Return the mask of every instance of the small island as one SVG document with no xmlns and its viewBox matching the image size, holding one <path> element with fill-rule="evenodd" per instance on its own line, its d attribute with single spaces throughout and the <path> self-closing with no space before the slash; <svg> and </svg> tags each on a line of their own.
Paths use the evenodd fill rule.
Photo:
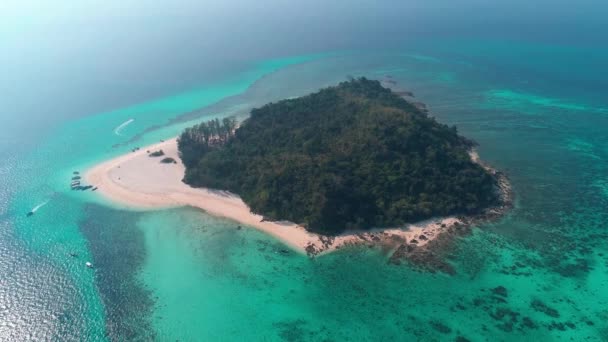
<svg viewBox="0 0 608 342">
<path fill-rule="evenodd" d="M 472 225 L 501 217 L 512 205 L 512 193 L 506 176 L 480 161 L 471 140 L 459 135 L 456 128 L 439 123 L 424 110 L 377 82 L 363 78 L 351 80 L 304 97 L 280 101 L 252 110 L 249 118 L 239 123 L 234 118 L 214 119 L 188 128 L 177 138 L 165 140 L 94 166 L 83 177 L 87 182 L 99 186 L 97 193 L 113 201 L 133 208 L 148 209 L 188 206 L 200 208 L 209 214 L 226 218 L 246 226 L 256 228 L 277 238 L 295 250 L 313 256 L 353 245 L 381 246 L 390 254 L 389 261 L 398 264 L 404 259 L 427 269 L 450 272 L 449 265 L 442 256 L 456 236 L 468 234 Z"/>
<path fill-rule="evenodd" d="M 439 123 L 425 112 L 375 81 L 361 78 L 324 89 L 307 96 L 268 104 L 251 112 L 251 116 L 237 130 L 235 121 L 229 118 L 205 122 L 185 130 L 178 138 L 180 156 L 186 168 L 184 182 L 192 186 L 226 190 L 239 195 L 252 211 L 271 221 L 287 220 L 301 225 L 315 233 L 334 235 L 350 230 L 395 227 L 435 217 L 454 215 L 474 215 L 498 203 L 497 181 L 489 171 L 471 159 L 470 153 L 474 143 L 458 134 L 456 128 Z"/>
</svg>

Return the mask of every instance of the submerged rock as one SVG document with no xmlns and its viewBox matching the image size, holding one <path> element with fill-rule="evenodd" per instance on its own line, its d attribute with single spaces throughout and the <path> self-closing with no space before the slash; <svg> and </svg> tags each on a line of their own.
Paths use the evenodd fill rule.
<svg viewBox="0 0 608 342">
<path fill-rule="evenodd" d="M 452 332 L 452 329 L 446 325 L 441 322 L 437 321 L 431 321 L 430 324 L 433 329 L 443 334 L 448 334 Z"/>
<path fill-rule="evenodd" d="M 537 299 L 536 299 L 531 302 L 530 306 L 536 311 L 541 312 L 551 317 L 556 318 L 560 317 L 559 311 L 555 309 L 550 307 L 541 301 Z"/>
<path fill-rule="evenodd" d="M 164 155 L 164 151 L 161 149 L 162 150 L 155 151 L 150 153 L 149 156 L 150 157 L 159 157 Z"/>
<path fill-rule="evenodd" d="M 493 294 L 504 297 L 506 297 L 508 296 L 508 292 L 506 288 L 503 286 L 499 286 L 495 288 L 494 288 L 491 290 Z"/>
<path fill-rule="evenodd" d="M 175 159 L 170 157 L 167 157 L 163 159 L 159 162 L 166 164 L 169 164 L 174 163 L 172 164 L 177 164 L 177 163 Z"/>
</svg>

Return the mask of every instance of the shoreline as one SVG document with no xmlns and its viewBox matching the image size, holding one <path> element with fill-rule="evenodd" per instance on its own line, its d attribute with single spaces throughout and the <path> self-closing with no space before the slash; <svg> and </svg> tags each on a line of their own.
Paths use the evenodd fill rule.
<svg viewBox="0 0 608 342">
<path fill-rule="evenodd" d="M 458 222 L 445 229 L 434 239 L 424 246 L 418 246 L 414 244 L 402 244 L 390 255 L 389 262 L 396 264 L 400 264 L 402 260 L 406 260 L 411 264 L 421 270 L 433 272 L 438 271 L 452 275 L 456 273 L 455 269 L 446 260 L 453 248 L 457 238 L 466 236 L 472 233 L 473 227 L 478 225 L 495 221 L 501 218 L 514 207 L 514 193 L 508 178 L 504 172 L 495 169 L 479 159 L 479 156 L 473 148 L 470 152 L 471 159 L 485 169 L 495 177 L 497 184 L 498 204 L 487 208 L 475 215 L 465 216 L 458 216 Z"/>
<path fill-rule="evenodd" d="M 264 221 L 263 216 L 252 213 L 247 205 L 236 195 L 228 192 L 199 188 L 193 188 L 182 182 L 185 169 L 178 155 L 176 137 L 169 140 L 140 148 L 118 157 L 96 165 L 86 171 L 84 177 L 87 183 L 98 187 L 97 193 L 110 201 L 132 209 L 149 210 L 189 206 L 199 208 L 211 215 L 232 220 L 241 224 L 253 227 L 278 239 L 296 251 L 312 256 L 330 252 L 348 246 L 365 244 L 371 246 L 380 244 L 396 253 L 405 245 L 414 246 L 419 250 L 435 244 L 430 243 L 454 228 L 464 226 L 469 219 L 455 216 L 427 220 L 407 225 L 403 228 L 383 229 L 374 229 L 367 231 L 351 231 L 335 236 L 325 236 L 310 232 L 303 227 L 290 222 L 280 222 Z M 148 154 L 162 149 L 165 154 L 161 157 L 150 157 Z M 167 157 L 175 159 L 177 163 L 164 164 L 159 161 Z"/>
</svg>

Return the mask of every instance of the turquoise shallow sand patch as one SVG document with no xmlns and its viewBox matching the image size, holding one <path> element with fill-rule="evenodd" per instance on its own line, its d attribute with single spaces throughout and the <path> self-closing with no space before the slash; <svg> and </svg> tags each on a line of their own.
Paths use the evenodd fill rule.
<svg viewBox="0 0 608 342">
<path fill-rule="evenodd" d="M 560 99 L 540 96 L 534 94 L 518 92 L 508 89 L 496 89 L 488 91 L 484 94 L 487 102 L 484 105 L 489 108 L 496 106 L 503 108 L 530 114 L 538 114 L 534 111 L 539 107 L 550 107 L 562 110 L 577 111 L 594 112 L 602 114 L 608 113 L 608 108 L 600 107 L 595 107 Z"/>
<path fill-rule="evenodd" d="M 591 143 L 581 138 L 572 138 L 574 139 L 569 139 L 567 143 L 567 147 L 570 151 L 574 151 L 582 154 L 591 158 L 598 159 L 598 160 L 602 158 L 595 153 L 594 152 L 595 146 Z"/>
<path fill-rule="evenodd" d="M 438 81 L 444 83 L 455 83 L 456 81 L 456 77 L 455 73 L 451 72 L 445 72 L 438 74 L 436 78 L 437 80 Z"/>
<path fill-rule="evenodd" d="M 419 54 L 403 54 L 404 57 L 406 57 L 414 59 L 418 61 L 433 63 L 438 63 L 442 62 L 438 58 L 430 56 Z"/>
</svg>

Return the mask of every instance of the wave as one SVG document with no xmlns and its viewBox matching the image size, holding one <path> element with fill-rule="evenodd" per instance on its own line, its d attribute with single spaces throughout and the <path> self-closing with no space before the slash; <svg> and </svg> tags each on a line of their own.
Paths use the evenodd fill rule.
<svg viewBox="0 0 608 342">
<path fill-rule="evenodd" d="M 134 121 L 136 120 L 134 119 L 129 119 L 118 126 L 114 129 L 114 133 L 117 135 L 121 135 L 120 133 L 122 129 L 123 129 L 128 125 Z"/>
<path fill-rule="evenodd" d="M 51 199 L 47 200 L 46 201 L 41 203 L 37 205 L 33 208 L 31 210 L 32 213 L 34 213 L 39 209 L 47 204 L 50 200 Z"/>
</svg>

